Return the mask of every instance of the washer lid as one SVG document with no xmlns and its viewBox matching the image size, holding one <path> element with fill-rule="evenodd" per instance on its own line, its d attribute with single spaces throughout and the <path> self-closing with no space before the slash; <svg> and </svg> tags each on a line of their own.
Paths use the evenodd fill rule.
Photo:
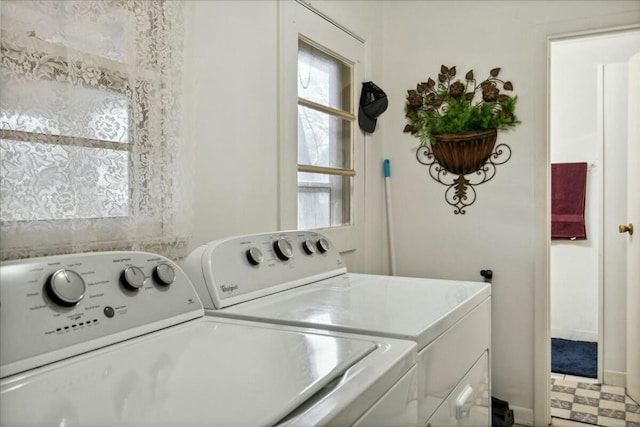
<svg viewBox="0 0 640 427">
<path fill-rule="evenodd" d="M 490 285 L 486 283 L 357 274 L 349 273 L 255 300 L 218 310 L 207 310 L 207 314 L 308 327 L 325 328 L 331 330 L 406 339 L 417 342 L 419 350 L 427 345 L 491 294 Z"/>
<path fill-rule="evenodd" d="M 140 426 L 181 425 L 254 426 L 275 424 L 325 386 L 378 347 L 374 340 L 340 338 L 324 335 L 238 325 L 207 318 L 96 351 L 22 374 L 5 378 L 0 384 L 0 425 L 135 425 Z M 384 370 L 378 371 L 374 365 L 365 371 L 374 377 L 390 369 L 385 362 Z M 343 401 L 350 402 L 343 394 Z"/>
</svg>

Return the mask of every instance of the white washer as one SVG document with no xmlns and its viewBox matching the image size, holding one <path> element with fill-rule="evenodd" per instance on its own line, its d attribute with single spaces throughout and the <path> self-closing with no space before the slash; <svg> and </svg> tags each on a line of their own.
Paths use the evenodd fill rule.
<svg viewBox="0 0 640 427">
<path fill-rule="evenodd" d="M 137 252 L 109 252 L 39 258 L 0 264 L 0 425 L 7 426 L 54 425 L 59 426 L 165 426 L 358 425 L 411 425 L 416 415 L 416 346 L 402 340 L 383 339 L 234 320 L 205 317 L 201 302 L 184 272 L 170 260 L 153 254 Z"/>
<path fill-rule="evenodd" d="M 185 260 L 185 268 L 202 300 L 207 314 L 214 316 L 411 340 L 418 345 L 418 425 L 450 426 L 487 426 L 491 425 L 490 392 L 491 287 L 488 283 L 383 276 L 348 273 L 339 253 L 330 241 L 319 233 L 308 231 L 287 231 L 225 238 L 200 246 Z"/>
</svg>

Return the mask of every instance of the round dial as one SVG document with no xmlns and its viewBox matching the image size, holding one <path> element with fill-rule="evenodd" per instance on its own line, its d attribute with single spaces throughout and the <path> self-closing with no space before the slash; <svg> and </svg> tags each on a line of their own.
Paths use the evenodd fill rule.
<svg viewBox="0 0 640 427">
<path fill-rule="evenodd" d="M 283 261 L 286 261 L 292 258 L 293 254 L 293 248 L 291 244 L 287 239 L 281 238 L 274 242 L 273 246 L 277 257 Z"/>
<path fill-rule="evenodd" d="M 328 251 L 330 247 L 329 244 L 329 242 L 324 238 L 320 238 L 317 242 L 316 244 L 318 249 L 321 252 L 319 253 L 324 253 Z"/>
<path fill-rule="evenodd" d="M 263 262 L 264 258 L 262 251 L 261 250 L 255 247 L 253 247 L 246 251 L 246 255 L 248 260 L 251 265 L 258 265 Z"/>
<path fill-rule="evenodd" d="M 86 289 L 86 285 L 82 277 L 74 271 L 65 269 L 60 269 L 53 273 L 48 279 L 45 286 L 48 295 L 55 304 L 67 307 L 71 307 L 77 304 L 83 299 Z"/>
<path fill-rule="evenodd" d="M 166 263 L 162 263 L 155 267 L 154 272 L 154 277 L 162 286 L 167 286 L 173 283 L 176 277 L 174 269 L 170 265 Z"/>
<path fill-rule="evenodd" d="M 125 286 L 127 288 L 131 290 L 136 290 L 140 289 L 144 285 L 145 277 L 144 272 L 138 267 L 127 267 L 122 274 L 122 282 Z"/>
<path fill-rule="evenodd" d="M 306 254 L 311 255 L 315 253 L 316 251 L 315 245 L 314 245 L 313 241 L 309 240 L 305 240 L 302 245 L 303 249 Z"/>
</svg>

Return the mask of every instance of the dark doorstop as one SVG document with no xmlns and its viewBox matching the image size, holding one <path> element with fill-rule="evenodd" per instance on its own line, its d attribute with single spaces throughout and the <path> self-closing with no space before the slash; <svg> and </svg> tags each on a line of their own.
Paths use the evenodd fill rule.
<svg viewBox="0 0 640 427">
<path fill-rule="evenodd" d="M 492 427 L 509 427 L 513 425 L 514 421 L 513 410 L 509 409 L 509 405 L 507 401 L 504 401 L 492 396 Z"/>
</svg>

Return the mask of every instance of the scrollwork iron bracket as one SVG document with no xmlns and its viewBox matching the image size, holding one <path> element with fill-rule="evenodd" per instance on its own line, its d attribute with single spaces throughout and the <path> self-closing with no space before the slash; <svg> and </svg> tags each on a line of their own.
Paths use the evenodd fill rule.
<svg viewBox="0 0 640 427">
<path fill-rule="evenodd" d="M 458 175 L 450 172 L 443 168 L 433 154 L 430 145 L 426 145 L 419 147 L 416 153 L 417 160 L 422 164 L 428 166 L 430 176 L 436 181 L 446 186 L 445 195 L 446 202 L 453 207 L 455 214 L 466 214 L 465 208 L 471 205 L 476 201 L 477 195 L 475 187 L 491 180 L 495 175 L 497 170 L 496 166 L 506 163 L 511 157 L 511 150 L 509 146 L 505 144 L 497 144 L 487 161 L 477 170 L 471 173 L 464 175 Z"/>
</svg>

